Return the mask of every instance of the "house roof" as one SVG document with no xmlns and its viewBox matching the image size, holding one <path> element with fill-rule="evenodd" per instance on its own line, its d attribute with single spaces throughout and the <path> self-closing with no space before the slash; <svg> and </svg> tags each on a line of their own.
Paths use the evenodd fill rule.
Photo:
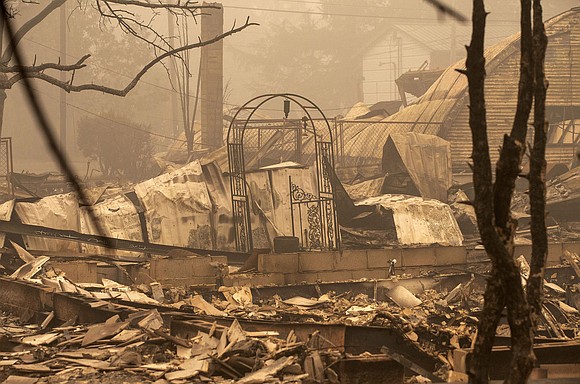
<svg viewBox="0 0 580 384">
<path fill-rule="evenodd" d="M 449 50 L 453 32 L 455 30 L 456 47 L 462 47 L 469 43 L 471 36 L 471 26 L 465 25 L 457 25 L 453 28 L 450 24 L 427 25 L 422 25 L 395 25 L 395 29 L 425 47 L 426 49 L 434 51 L 441 50 Z M 513 25 L 508 24 L 504 25 L 496 25 L 490 26 L 486 32 L 486 45 L 494 44 L 514 34 L 518 30 Z"/>
<path fill-rule="evenodd" d="M 458 107 L 466 105 L 463 101 L 467 94 L 467 78 L 456 71 L 465 68 L 465 61 L 461 60 L 445 70 L 441 76 L 416 103 L 381 121 L 363 128 L 357 127 L 344 133 L 344 156 L 354 160 L 359 165 L 369 164 L 372 159 L 382 159 L 382 146 L 392 132 L 414 132 L 428 134 L 439 135 L 442 128 L 447 121 L 457 115 Z M 488 48 L 485 53 L 488 80 L 500 66 L 504 62 L 519 50 L 520 33 L 517 33 Z M 552 94 L 556 88 L 564 88 L 566 82 L 570 82 L 567 70 L 562 73 L 564 69 L 571 65 L 570 54 L 560 55 L 561 48 L 547 66 Z M 554 17 L 545 23 L 546 31 L 549 38 L 557 44 L 563 44 L 557 41 L 559 35 L 570 30 L 570 24 L 573 20 L 576 24 L 580 18 L 580 6 Z M 501 89 L 507 83 L 517 83 L 517 71 L 514 78 L 502 79 L 487 86 Z M 517 92 L 507 95 L 512 103 L 517 96 Z M 576 93 L 576 85 L 570 85 L 573 89 Z M 368 143 L 378 143 L 370 147 Z M 420 33 L 418 37 L 425 38 Z M 506 104 L 506 108 L 512 106 Z M 567 44 L 565 51 L 568 52 Z M 574 76 L 573 70 L 570 75 Z"/>
</svg>

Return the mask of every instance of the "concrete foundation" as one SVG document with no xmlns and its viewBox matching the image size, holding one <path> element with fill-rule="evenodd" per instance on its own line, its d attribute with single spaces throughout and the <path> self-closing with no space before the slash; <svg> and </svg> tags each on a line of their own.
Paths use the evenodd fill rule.
<svg viewBox="0 0 580 384">
<path fill-rule="evenodd" d="M 258 256 L 258 272 L 262 274 L 274 274 L 279 281 L 279 274 L 283 274 L 285 284 L 312 283 L 319 281 L 325 282 L 367 279 L 384 279 L 389 277 L 389 268 L 390 260 L 397 259 L 396 269 L 398 273 L 419 267 L 427 267 L 449 265 L 465 265 L 467 261 L 467 251 L 465 247 L 424 247 L 422 248 L 394 248 L 359 250 L 347 250 L 331 252 L 309 252 L 278 254 L 262 254 Z"/>
<path fill-rule="evenodd" d="M 151 259 L 149 263 L 128 263 L 118 262 L 119 268 L 112 264 L 90 261 L 60 262 L 52 262 L 48 265 L 63 271 L 70 280 L 79 283 L 100 283 L 102 278 L 113 280 L 123 284 L 146 284 L 157 282 L 164 286 L 202 286 L 219 284 L 224 274 L 221 266 L 227 265 L 227 256 L 212 256 L 206 257 Z M 122 270 L 123 268 L 127 273 L 126 275 Z"/>
<path fill-rule="evenodd" d="M 278 254 L 262 254 L 258 256 L 258 273 L 275 276 L 270 285 L 279 284 L 281 273 L 284 277 L 284 284 L 291 284 L 342 281 L 368 279 L 384 279 L 389 277 L 389 262 L 393 259 L 397 259 L 396 268 L 396 274 L 404 273 L 415 274 L 423 270 L 440 267 L 453 266 L 459 269 L 464 269 L 467 264 L 468 254 L 471 260 L 476 259 L 485 260 L 485 250 L 468 250 L 464 247 L 433 246 L 416 248 L 392 248 L 361 250 L 347 250 L 331 252 L 309 252 Z M 561 264 L 561 258 L 565 250 L 580 254 L 580 242 L 568 243 L 550 243 L 547 263 L 548 267 Z M 515 249 L 515 256 L 523 255 L 530 261 L 532 245 L 518 245 Z"/>
<path fill-rule="evenodd" d="M 323 282 L 336 282 L 367 279 L 376 280 L 389 278 L 389 264 L 392 259 L 396 259 L 396 273 L 416 274 L 422 271 L 444 267 L 453 266 L 457 269 L 465 269 L 469 260 L 485 261 L 485 251 L 455 247 L 434 246 L 417 248 L 387 248 L 381 249 L 286 253 L 282 254 L 259 254 L 257 273 L 229 275 L 223 268 L 227 263 L 227 256 L 152 259 L 148 264 L 126 263 L 117 263 L 126 270 L 131 279 L 118 268 L 109 264 L 90 262 L 76 262 L 50 263 L 53 267 L 63 270 L 73 282 L 100 282 L 103 277 L 125 284 L 146 284 L 157 282 L 164 286 L 216 286 L 222 284 L 228 286 L 268 286 Z M 550 243 L 547 266 L 561 265 L 561 258 L 565 250 L 580 254 L 580 242 L 573 243 Z M 530 261 L 532 245 L 517 245 L 515 251 L 516 257 L 523 255 Z"/>
</svg>

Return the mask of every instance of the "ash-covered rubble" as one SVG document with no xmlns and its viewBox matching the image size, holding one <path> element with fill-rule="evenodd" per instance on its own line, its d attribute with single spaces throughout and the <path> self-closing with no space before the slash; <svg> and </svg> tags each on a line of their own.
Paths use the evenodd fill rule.
<svg viewBox="0 0 580 384">
<path fill-rule="evenodd" d="M 169 382 L 256 383 L 270 382 L 299 383 L 310 375 L 320 376 L 323 362 L 340 356 L 309 349 L 308 343 L 296 341 L 295 337 L 279 339 L 276 332 L 245 332 L 235 320 L 230 327 L 214 327 L 207 333 L 199 332 L 197 336 L 187 339 L 171 336 L 163 326 L 163 320 L 156 310 L 136 312 L 122 321 L 117 314 L 102 323 L 87 325 L 66 324 L 52 327 L 49 320 L 40 325 L 23 323 L 18 319 L 4 315 L 0 329 L 2 333 L 1 374 L 8 382 L 44 383 L 139 382 Z M 332 368 L 327 368 L 326 376 L 331 376 Z"/>
<path fill-rule="evenodd" d="M 89 300 L 92 308 L 123 309 L 124 316 L 114 315 L 101 323 L 80 325 L 74 317 L 64 322 L 55 318 L 53 310 L 36 324 L 25 317 L 17 318 L 5 314 L 1 317 L 0 374 L 9 382 L 52 383 L 119 381 L 126 382 L 170 382 L 257 383 L 340 382 L 338 363 L 353 358 L 354 354 L 342 345 L 334 345 L 317 331 L 311 332 L 305 340 L 297 337 L 300 325 L 359 327 L 394 333 L 399 340 L 395 347 L 386 344 L 377 351 L 362 353 L 367 357 L 381 355 L 393 357 L 411 369 L 412 375 L 428 375 L 435 382 L 464 376 L 455 371 L 454 351 L 469 349 L 474 341 L 479 314 L 483 301 L 483 277 L 478 274 L 467 275 L 462 282 L 449 289 L 440 290 L 426 289 L 414 294 L 404 286 L 412 277 L 396 276 L 389 280 L 391 288 L 374 298 L 362 293 L 326 291 L 314 297 L 292 296 L 282 291 L 293 287 L 279 287 L 281 295 L 261 296 L 251 287 L 222 287 L 215 291 L 199 291 L 161 287 L 157 284 L 128 286 L 104 279 L 101 284 L 75 284 L 53 268 L 44 269 L 43 257 L 28 256 L 28 262 L 12 274 L 12 279 L 45 287 Z M 577 339 L 580 321 L 578 287 L 546 281 L 545 313 L 536 340 L 561 341 Z M 187 337 L 171 331 L 171 320 L 192 316 L 205 325 Z M 416 356 L 436 362 L 433 371 L 426 372 L 408 360 Z M 503 320 L 498 329 L 498 338 L 509 338 L 509 329 Z M 296 329 L 282 336 L 276 324 L 289 324 Z M 260 329 L 243 329 L 247 321 L 259 321 Z M 577 269 L 578 255 L 568 254 L 568 261 Z M 522 278 L 526 279 L 528 267 L 521 257 Z"/>
</svg>

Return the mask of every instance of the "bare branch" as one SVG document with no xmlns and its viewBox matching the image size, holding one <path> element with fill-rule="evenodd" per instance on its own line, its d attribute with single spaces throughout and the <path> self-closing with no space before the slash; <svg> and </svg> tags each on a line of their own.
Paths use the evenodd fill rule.
<svg viewBox="0 0 580 384">
<path fill-rule="evenodd" d="M 485 22 L 483 0 L 474 0 L 472 45 L 468 48 L 467 67 L 470 104 L 470 127 L 472 132 L 474 168 L 475 208 L 482 241 L 491 260 L 493 281 L 489 280 L 486 290 L 483 315 L 478 326 L 478 332 L 471 366 L 469 370 L 470 382 L 477 383 L 487 383 L 490 366 L 490 355 L 498 319 L 502 309 L 506 304 L 511 334 L 512 346 L 511 371 L 505 381 L 511 383 L 526 383 L 534 364 L 531 312 L 522 285 L 519 267 L 514 263 L 514 236 L 517 223 L 511 216 L 511 202 L 525 149 L 525 141 L 528 120 L 534 93 L 534 57 L 531 53 L 531 0 L 522 0 L 521 27 L 522 31 L 520 77 L 518 103 L 511 134 L 505 136 L 496 170 L 495 185 L 491 181 L 491 169 L 487 131 L 484 91 L 485 70 L 483 52 L 483 47 Z"/>
<path fill-rule="evenodd" d="M 13 56 L 14 47 L 18 45 L 22 38 L 32 29 L 41 22 L 49 15 L 55 10 L 64 4 L 67 0 L 52 0 L 48 5 L 37 14 L 21 26 L 15 33 L 12 40 L 10 41 L 0 59 L 0 63 L 7 64 Z"/>
<path fill-rule="evenodd" d="M 121 30 L 151 45 L 156 49 L 165 52 L 172 50 L 174 48 L 167 39 L 153 28 L 151 26 L 152 19 L 147 23 L 137 20 L 131 12 L 112 8 L 108 1 L 96 0 L 96 7 L 103 18 L 117 22 Z M 141 33 L 135 30 L 135 28 L 142 29 L 153 35 L 153 38 L 148 38 Z M 108 12 L 100 6 L 103 2 Z M 162 44 L 157 43 L 159 40 Z"/>
<path fill-rule="evenodd" d="M 6 67 L 0 66 L 0 72 L 3 73 L 31 72 L 40 72 L 51 69 L 65 72 L 68 71 L 72 71 L 86 67 L 85 61 L 92 55 L 87 54 L 82 57 L 75 63 L 70 65 L 64 65 L 57 63 L 46 63 L 38 65 L 34 64 L 31 66 L 14 66 Z"/>
<path fill-rule="evenodd" d="M 511 132 L 509 136 L 505 135 L 498 163 L 503 165 L 497 168 L 496 183 L 494 193 L 494 204 L 496 225 L 504 231 L 504 236 L 509 237 L 513 235 L 509 231 L 509 226 L 511 206 L 511 197 L 515 188 L 515 180 L 520 170 L 521 161 L 525 152 L 525 144 L 529 117 L 533 102 L 534 82 L 532 42 L 531 0 L 521 0 L 521 42 L 520 75 L 518 90 L 518 102 Z M 515 152 L 519 156 L 512 156 Z"/>
<path fill-rule="evenodd" d="M 86 192 L 79 184 L 70 166 L 66 155 L 61 152 L 58 146 L 52 129 L 45 114 L 32 89 L 30 82 L 25 77 L 24 82 L 24 87 L 33 112 L 44 135 L 49 148 L 52 152 L 61 168 L 71 183 L 81 202 L 88 206 L 89 201 Z M 6 30 L 9 43 L 13 48 L 13 56 L 18 67 L 23 67 L 23 61 L 18 47 L 18 43 L 15 39 L 16 34 L 13 29 L 13 25 L 9 21 L 9 17 L 6 11 L 5 3 L 3 0 L 0 4 L 0 10 L 1 16 L 4 22 L 3 26 Z M 102 234 L 105 233 L 101 222 L 96 217 L 92 209 L 88 209 L 88 214 L 98 233 Z M 110 243 L 109 239 L 104 241 Z"/>
<path fill-rule="evenodd" d="M 131 6 L 136 6 L 144 8 L 159 9 L 173 9 L 195 11 L 199 9 L 221 9 L 221 6 L 211 5 L 200 5 L 199 2 L 189 1 L 184 2 L 178 1 L 175 3 L 154 3 L 144 2 L 136 0 L 107 0 L 108 2 L 113 3 L 120 5 Z"/>
<path fill-rule="evenodd" d="M 70 82 L 65 82 L 55 78 L 42 72 L 29 72 L 16 75 L 8 80 L 9 88 L 24 77 L 38 79 L 46 82 L 63 89 L 68 92 L 78 92 L 90 90 L 103 92 L 109 94 L 123 97 L 127 95 L 138 83 L 143 76 L 156 64 L 169 57 L 184 51 L 201 47 L 214 43 L 226 37 L 241 31 L 250 26 L 259 25 L 256 23 L 250 23 L 248 19 L 245 24 L 237 28 L 232 29 L 209 40 L 183 46 L 164 53 L 152 60 L 140 70 L 125 88 L 119 89 L 96 84 L 88 84 L 74 85 Z"/>
</svg>

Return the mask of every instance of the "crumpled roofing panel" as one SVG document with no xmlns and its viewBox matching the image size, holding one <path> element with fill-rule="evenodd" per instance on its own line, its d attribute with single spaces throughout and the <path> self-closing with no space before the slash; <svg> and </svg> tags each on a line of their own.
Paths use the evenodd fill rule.
<svg viewBox="0 0 580 384">
<path fill-rule="evenodd" d="M 384 195 L 373 197 L 354 203 L 358 206 L 374 206 L 378 205 L 393 212 L 398 241 L 400 245 L 423 245 L 436 244 L 452 246 L 461 246 L 463 241 L 462 234 L 449 205 L 436 200 L 404 195 Z"/>
<path fill-rule="evenodd" d="M 250 195 L 250 205 L 251 217 L 250 215 L 253 244 L 254 248 L 267 248 L 272 247 L 271 240 L 276 234 L 276 230 L 271 224 L 273 217 L 273 206 L 271 186 L 270 180 L 266 171 L 246 173 L 246 180 Z"/>
<path fill-rule="evenodd" d="M 124 195 L 121 194 L 104 200 L 94 205 L 89 208 L 85 207 L 80 207 L 80 224 L 81 232 L 87 234 L 104 235 L 108 237 L 127 240 L 139 241 L 143 241 L 141 225 L 137 209 L 131 201 Z M 136 257 L 142 257 L 143 253 L 108 249 L 87 244 L 82 244 L 83 249 L 83 253 L 94 254 L 101 254 Z M 97 219 L 105 233 L 99 234 L 89 213 L 89 209 L 93 211 L 93 216 Z"/>
<path fill-rule="evenodd" d="M 403 134 L 391 134 L 384 148 L 395 149 L 415 185 L 423 197 L 436 199 L 442 201 L 447 201 L 447 191 L 452 185 L 451 151 L 449 142 L 437 136 L 420 134 L 411 132 Z M 382 171 L 390 172 L 388 168 L 391 162 L 384 159 L 383 167 L 388 167 Z M 389 154 L 385 154 L 385 159 L 388 155 Z"/>
<path fill-rule="evenodd" d="M 219 165 L 215 162 L 211 162 L 202 166 L 204 177 L 213 208 L 211 216 L 212 228 L 214 243 L 214 249 L 235 251 L 235 234 L 233 226 L 233 217 L 231 209 L 231 197 L 229 181 L 223 175 Z"/>
<path fill-rule="evenodd" d="M 151 243 L 206 249 L 213 249 L 211 215 L 212 205 L 199 161 L 194 161 L 177 170 L 159 176 L 136 185 L 134 189 L 145 211 L 146 223 L 149 239 Z"/>
<path fill-rule="evenodd" d="M 48 227 L 56 229 L 79 231 L 80 227 L 78 200 L 74 193 L 55 195 L 42 198 L 36 202 L 17 202 L 15 206 L 15 211 L 23 224 L 36 225 Z M 29 236 L 23 236 L 24 241 L 28 250 L 63 251 L 80 252 L 80 244 L 75 242 Z"/>
<path fill-rule="evenodd" d="M 4 203 L 0 204 L 0 220 L 5 221 L 10 221 L 11 216 L 15 205 L 15 200 L 9 200 Z M 4 244 L 6 235 L 4 232 L 0 232 L 0 247 L 4 247 Z"/>
</svg>

